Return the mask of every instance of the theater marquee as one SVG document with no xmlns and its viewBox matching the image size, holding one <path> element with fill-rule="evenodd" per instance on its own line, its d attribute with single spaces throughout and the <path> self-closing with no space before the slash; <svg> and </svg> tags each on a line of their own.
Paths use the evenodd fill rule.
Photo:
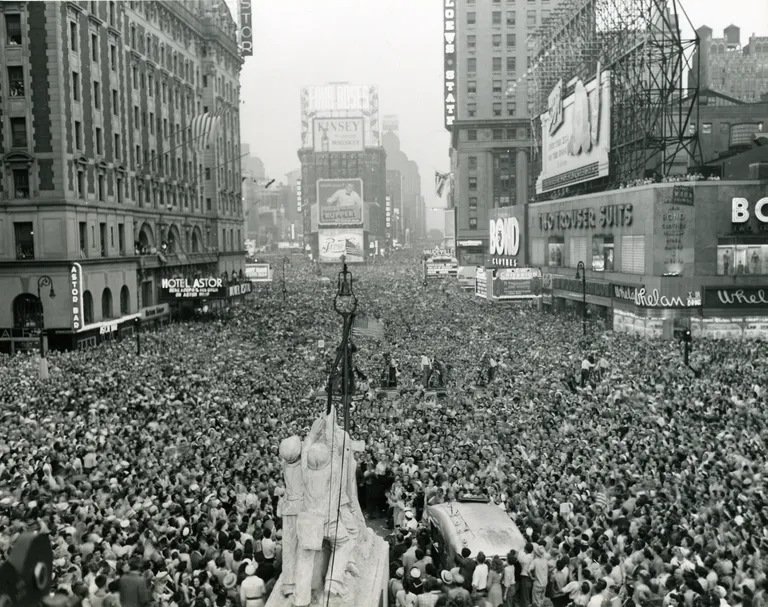
<svg viewBox="0 0 768 607">
<path fill-rule="evenodd" d="M 456 96 L 456 85 L 457 81 L 456 72 L 456 49 L 455 45 L 456 35 L 456 23 L 455 0 L 444 0 L 444 32 L 443 36 L 444 52 L 444 104 L 445 126 L 451 132 L 456 116 L 457 103 Z"/>
</svg>

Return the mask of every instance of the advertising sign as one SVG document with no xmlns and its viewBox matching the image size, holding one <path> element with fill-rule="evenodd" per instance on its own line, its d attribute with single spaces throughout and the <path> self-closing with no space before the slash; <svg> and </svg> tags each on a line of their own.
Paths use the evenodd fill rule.
<svg viewBox="0 0 768 607">
<path fill-rule="evenodd" d="M 695 234 L 694 201 L 693 188 L 689 186 L 675 186 L 672 190 L 662 190 L 660 204 L 655 215 L 654 234 L 660 235 L 664 244 L 663 249 L 656 247 L 657 256 L 656 262 L 661 264 L 660 273 L 665 276 L 677 276 L 692 275 L 694 268 Z"/>
<path fill-rule="evenodd" d="M 251 0 L 238 0 L 239 14 L 240 40 L 241 56 L 253 56 L 252 11 Z"/>
<path fill-rule="evenodd" d="M 391 196 L 387 195 L 385 198 L 385 227 L 390 229 L 391 225 L 391 213 L 392 203 Z"/>
<path fill-rule="evenodd" d="M 327 85 L 303 87 L 300 94 L 302 148 L 309 148 L 314 149 L 315 145 L 313 139 L 314 133 L 313 120 L 317 118 L 355 118 L 363 120 L 363 141 L 370 147 L 378 147 L 380 142 L 379 108 L 378 87 L 370 85 L 354 85 L 346 83 L 327 84 Z"/>
<path fill-rule="evenodd" d="M 491 265 L 498 266 L 517 267 L 518 263 L 517 257 L 520 252 L 521 246 L 521 233 L 519 220 L 515 217 L 505 217 L 496 219 L 490 219 L 489 237 L 489 260 Z"/>
<path fill-rule="evenodd" d="M 475 293 L 476 296 L 486 299 L 488 298 L 487 271 L 483 268 L 477 268 L 476 272 Z"/>
<path fill-rule="evenodd" d="M 382 128 L 384 132 L 393 132 L 397 133 L 399 129 L 399 119 L 397 115 L 384 115 L 382 119 Z"/>
<path fill-rule="evenodd" d="M 313 119 L 314 139 L 314 152 L 360 152 L 364 150 L 364 122 L 362 118 L 317 118 Z"/>
<path fill-rule="evenodd" d="M 635 305 L 639 307 L 650 308 L 685 308 L 698 307 L 702 305 L 701 295 L 700 291 L 696 291 L 688 292 L 685 296 L 681 295 L 662 294 L 657 288 L 647 292 L 645 287 L 637 289 L 635 296 Z"/>
<path fill-rule="evenodd" d="M 768 232 L 768 197 L 757 200 L 752 208 L 748 199 L 736 197 L 732 199 L 732 207 L 731 220 L 734 233 L 741 233 Z"/>
<path fill-rule="evenodd" d="M 317 197 L 319 213 L 318 226 L 331 226 L 348 225 L 361 226 L 363 222 L 363 180 L 358 178 L 350 179 L 321 179 L 317 181 Z"/>
<path fill-rule="evenodd" d="M 84 325 L 83 290 L 83 273 L 81 264 L 77 263 L 73 263 L 70 270 L 69 276 L 69 280 L 71 304 L 71 328 L 75 331 L 80 330 Z"/>
<path fill-rule="evenodd" d="M 541 294 L 541 271 L 537 268 L 501 268 L 493 271 L 493 298 L 501 300 L 526 299 L 537 296 Z"/>
<path fill-rule="evenodd" d="M 455 0 L 443 0 L 443 33 L 444 55 L 444 118 L 446 130 L 451 131 L 456 117 L 457 101 L 456 97 L 457 91 L 456 86 L 457 82 L 456 67 L 456 19 Z"/>
<path fill-rule="evenodd" d="M 610 128 L 610 112 L 611 96 L 610 71 L 601 71 L 599 63 L 596 78 L 585 84 L 581 79 L 577 80 L 572 94 L 562 99 L 562 84 L 558 83 L 550 96 L 548 111 L 541 116 L 542 130 L 542 170 L 536 182 L 537 193 L 542 193 L 608 176 L 609 170 Z"/>
<path fill-rule="evenodd" d="M 620 204 L 602 205 L 596 208 L 589 208 L 572 209 L 555 212 L 542 212 L 538 215 L 539 223 L 539 229 L 543 231 L 565 231 L 571 229 L 610 228 L 618 228 L 631 226 L 633 221 L 633 203 L 621 203 Z"/>
<path fill-rule="evenodd" d="M 364 239 L 364 234 L 362 229 L 354 230 L 346 229 L 344 230 L 340 229 L 334 230 L 324 229 L 318 231 L 319 261 L 323 263 L 339 263 L 343 254 L 347 263 L 361 263 L 365 261 Z"/>
<path fill-rule="evenodd" d="M 297 212 L 302 214 L 303 209 L 302 186 L 302 180 L 298 179 L 296 183 L 296 196 Z"/>
<path fill-rule="evenodd" d="M 704 287 L 704 305 L 709 308 L 730 308 L 737 309 L 760 308 L 768 308 L 768 287 Z"/>
<path fill-rule="evenodd" d="M 222 278 L 200 278 L 192 279 L 182 278 L 162 279 L 160 286 L 160 300 L 164 301 L 180 299 L 214 298 L 224 296 L 225 290 Z"/>
<path fill-rule="evenodd" d="M 456 277 L 458 270 L 458 263 L 455 258 L 448 256 L 435 256 L 433 257 L 429 257 L 426 261 L 426 272 L 428 278 L 441 278 Z"/>
<path fill-rule="evenodd" d="M 245 269 L 245 277 L 252 282 L 272 282 L 272 272 L 268 263 L 264 263 L 262 264 L 246 264 Z"/>
</svg>

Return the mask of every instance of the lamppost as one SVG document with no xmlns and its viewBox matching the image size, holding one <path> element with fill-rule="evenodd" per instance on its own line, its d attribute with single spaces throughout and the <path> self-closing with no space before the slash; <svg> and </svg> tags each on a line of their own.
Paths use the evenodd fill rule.
<svg viewBox="0 0 768 607">
<path fill-rule="evenodd" d="M 286 273 L 286 264 L 290 262 L 287 257 L 284 256 L 282 260 L 282 291 L 283 299 L 285 302 L 287 293 L 286 282 L 285 271 Z"/>
<path fill-rule="evenodd" d="M 586 292 L 586 269 L 583 261 L 579 261 L 577 265 L 576 280 L 582 279 L 582 300 L 583 304 L 582 311 L 582 319 L 583 335 L 587 336 L 587 315 Z"/>
<path fill-rule="evenodd" d="M 51 299 L 55 298 L 55 292 L 53 286 L 53 281 L 49 275 L 40 276 L 37 282 L 37 292 L 40 308 L 39 326 L 40 340 L 39 346 L 40 350 L 40 356 L 42 362 L 46 357 L 45 355 L 44 334 L 44 311 L 42 299 L 42 289 L 45 287 L 50 287 L 49 296 Z M 44 365 L 41 361 L 41 365 Z"/>
<path fill-rule="evenodd" d="M 351 358 L 351 335 L 358 301 L 353 291 L 353 277 L 345 261 L 337 279 L 337 292 L 334 298 L 334 311 L 342 317 L 343 321 L 342 341 L 331 369 L 328 382 L 326 415 L 331 413 L 334 379 L 341 361 L 344 426 L 345 433 L 349 431 L 349 414 L 350 402 L 352 394 L 351 377 L 353 370 Z"/>
<path fill-rule="evenodd" d="M 686 329 L 683 334 L 682 338 L 684 350 L 684 363 L 686 367 L 689 367 L 689 354 L 691 349 L 692 343 L 692 334 L 690 329 Z"/>
</svg>

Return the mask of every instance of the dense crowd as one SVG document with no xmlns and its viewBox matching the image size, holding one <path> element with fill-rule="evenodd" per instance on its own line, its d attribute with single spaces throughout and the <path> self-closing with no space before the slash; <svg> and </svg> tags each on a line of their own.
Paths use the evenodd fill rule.
<svg viewBox="0 0 768 607">
<path fill-rule="evenodd" d="M 355 337 L 355 364 L 369 379 L 378 378 L 387 352 L 398 368 L 400 395 L 390 399 L 369 398 L 355 404 L 350 434 L 368 444 L 358 467 L 360 500 L 370 520 L 383 516 L 391 529 L 391 602 L 395 606 L 488 605 L 610 607 L 765 607 L 768 534 L 765 380 L 768 370 L 765 347 L 757 342 L 697 342 L 694 352 L 699 374 L 683 366 L 676 344 L 605 332 L 595 326 L 584 340 L 578 320 L 489 304 L 446 283 L 421 287 L 419 257 L 406 250 L 370 267 L 352 268 L 361 313 L 384 320 L 386 341 Z M 51 354 L 51 377 L 40 382 L 34 358 L 21 355 L 0 361 L 0 555 L 24 529 L 49 533 L 54 548 L 55 590 L 74 604 L 95 606 L 262 606 L 281 570 L 281 497 L 284 491 L 278 441 L 293 434 L 304 436 L 324 405 L 314 397 L 341 335 L 341 321 L 331 308 L 334 292 L 306 263 L 288 267 L 288 295 L 266 288 L 219 320 L 174 325 L 143 336 L 141 357 L 124 341 L 89 351 Z M 425 507 L 468 493 L 481 494 L 507 512 L 524 534 L 528 545 L 505 555 L 464 554 L 449 564 L 436 553 L 421 523 Z M 423 356 L 447 363 L 447 397 L 437 400 L 419 390 Z M 580 375 L 588 356 L 601 361 L 601 373 Z M 496 369 L 490 384 L 477 386 L 491 359 Z"/>
</svg>

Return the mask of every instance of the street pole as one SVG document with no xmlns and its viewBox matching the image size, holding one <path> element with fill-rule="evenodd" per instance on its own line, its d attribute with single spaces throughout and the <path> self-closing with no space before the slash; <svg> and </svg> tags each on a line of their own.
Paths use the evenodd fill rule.
<svg viewBox="0 0 768 607">
<path fill-rule="evenodd" d="M 283 256 L 282 263 L 282 289 L 283 301 L 285 301 L 287 293 L 285 273 L 286 271 L 286 266 L 287 258 Z"/>
<path fill-rule="evenodd" d="M 584 261 L 578 261 L 577 266 L 576 279 L 582 278 L 582 301 L 583 305 L 582 310 L 582 322 L 583 336 L 587 336 L 587 324 L 586 289 L 586 269 Z"/>
<path fill-rule="evenodd" d="M 141 329 L 141 321 L 140 317 L 135 319 L 136 325 L 136 340 L 137 356 L 141 356 L 141 341 L 140 337 Z"/>
<path fill-rule="evenodd" d="M 42 299 L 42 287 L 50 287 L 49 296 L 51 299 L 55 298 L 55 292 L 53 286 L 53 282 L 50 276 L 45 275 L 38 278 L 37 285 L 37 290 L 38 300 L 40 308 L 39 328 L 40 338 L 39 344 L 40 356 L 40 365 L 39 374 L 41 379 L 47 379 L 48 375 L 48 367 L 45 349 L 45 334 L 44 309 Z"/>
</svg>

